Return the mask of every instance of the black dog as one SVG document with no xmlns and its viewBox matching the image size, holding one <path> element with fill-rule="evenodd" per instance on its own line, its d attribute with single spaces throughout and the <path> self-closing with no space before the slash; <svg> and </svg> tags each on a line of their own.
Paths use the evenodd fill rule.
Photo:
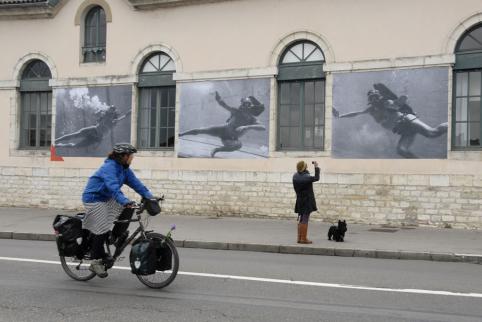
<svg viewBox="0 0 482 322">
<path fill-rule="evenodd" d="M 340 219 L 338 222 L 338 227 L 334 225 L 329 228 L 328 235 L 328 240 L 332 240 L 331 238 L 337 242 L 343 242 L 344 240 L 345 233 L 347 230 L 347 225 L 345 220 L 341 221 Z"/>
</svg>

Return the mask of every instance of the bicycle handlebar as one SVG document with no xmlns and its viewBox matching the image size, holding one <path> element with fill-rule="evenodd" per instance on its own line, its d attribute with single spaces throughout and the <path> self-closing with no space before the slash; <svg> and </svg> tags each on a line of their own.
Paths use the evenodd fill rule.
<svg viewBox="0 0 482 322">
<path fill-rule="evenodd" d="M 143 200 L 139 203 L 135 201 L 126 205 L 126 207 L 128 207 L 134 209 L 141 209 L 144 205 L 144 201 L 143 203 L 144 197 Z M 163 194 L 162 196 L 158 197 L 151 198 L 159 202 L 161 202 L 165 200 L 165 198 Z"/>
</svg>

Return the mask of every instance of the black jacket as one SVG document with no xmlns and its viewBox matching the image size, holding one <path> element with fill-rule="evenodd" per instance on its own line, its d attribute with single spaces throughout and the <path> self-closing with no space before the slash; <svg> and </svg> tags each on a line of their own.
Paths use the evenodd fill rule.
<svg viewBox="0 0 482 322">
<path fill-rule="evenodd" d="M 315 169 L 315 176 L 310 176 L 310 172 L 306 171 L 300 173 L 296 172 L 293 176 L 293 186 L 297 196 L 296 201 L 295 209 L 295 213 L 302 214 L 308 214 L 312 212 L 317 210 L 316 202 L 313 190 L 313 182 L 319 181 L 320 177 L 320 170 L 317 166 Z"/>
</svg>

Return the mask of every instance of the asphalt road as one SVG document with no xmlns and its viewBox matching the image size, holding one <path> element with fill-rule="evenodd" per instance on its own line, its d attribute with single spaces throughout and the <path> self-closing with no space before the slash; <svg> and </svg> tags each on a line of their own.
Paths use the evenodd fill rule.
<svg viewBox="0 0 482 322">
<path fill-rule="evenodd" d="M 107 279 L 96 278 L 88 282 L 78 282 L 71 280 L 57 263 L 55 244 L 51 242 L 0 240 L 0 321 L 371 321 L 482 321 L 482 266 L 477 264 L 333 257 L 190 249 L 179 249 L 181 261 L 180 273 L 172 285 L 163 290 L 152 290 L 143 285 L 126 269 L 113 269 Z M 124 260 L 116 266 L 127 267 L 128 263 Z"/>
</svg>

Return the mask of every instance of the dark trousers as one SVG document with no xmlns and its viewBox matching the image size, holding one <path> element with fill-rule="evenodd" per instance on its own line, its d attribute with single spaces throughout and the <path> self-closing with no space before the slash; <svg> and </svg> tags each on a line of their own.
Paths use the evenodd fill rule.
<svg viewBox="0 0 482 322">
<path fill-rule="evenodd" d="M 99 235 L 91 234 L 91 255 L 93 259 L 103 259 L 107 257 L 105 250 L 105 243 L 110 233 L 107 233 Z M 130 223 L 116 223 L 112 231 L 112 235 L 114 236 L 114 239 L 116 239 L 126 232 Z M 123 212 L 119 216 L 118 220 L 130 220 L 132 217 L 135 209 L 129 208 L 124 208 Z"/>
<path fill-rule="evenodd" d="M 126 232 L 129 226 L 129 225 L 128 221 L 127 223 L 115 223 L 112 233 L 115 239 L 116 239 L 121 236 L 124 232 Z M 131 220 L 134 213 L 135 209 L 131 208 L 124 208 L 122 212 L 119 216 L 117 220 Z"/>
<path fill-rule="evenodd" d="M 91 255 L 92 259 L 102 259 L 107 257 L 107 255 L 105 251 L 105 243 L 108 233 L 99 235 L 91 234 Z"/>
</svg>

